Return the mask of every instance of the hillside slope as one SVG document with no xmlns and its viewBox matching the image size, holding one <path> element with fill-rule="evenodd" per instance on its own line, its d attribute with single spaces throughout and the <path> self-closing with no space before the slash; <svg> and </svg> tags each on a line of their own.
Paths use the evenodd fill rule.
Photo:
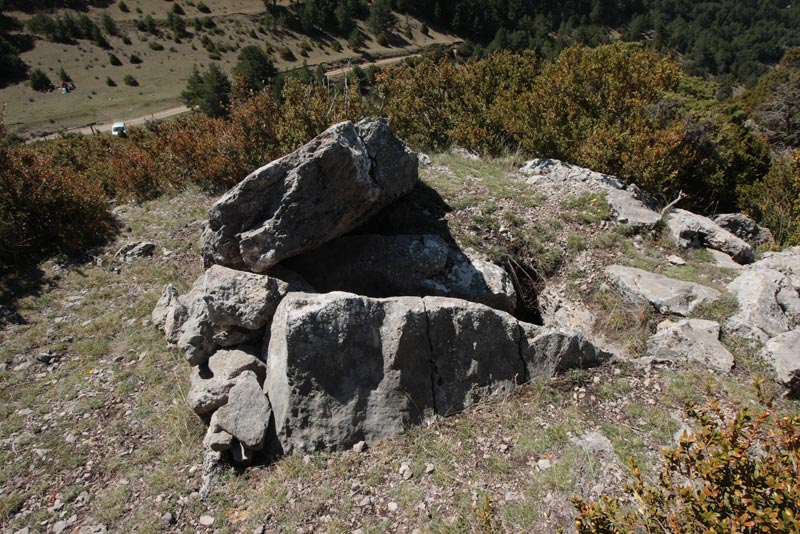
<svg viewBox="0 0 800 534">
<path fill-rule="evenodd" d="M 723 339 L 735 356 L 736 368 L 729 374 L 686 363 L 652 366 L 631 361 L 663 316 L 627 302 L 604 282 L 602 268 L 618 262 L 722 288 L 737 272 L 717 266 L 709 252 L 680 250 L 660 234 L 624 232 L 613 222 L 602 195 L 588 196 L 525 183 L 516 171 L 521 162 L 508 159 L 478 161 L 446 153 L 421 170 L 421 179 L 439 195 L 423 194 L 413 201 L 431 208 L 447 206 L 443 218 L 459 245 L 479 249 L 494 257 L 527 258 L 540 277 L 532 287 L 534 297 L 551 287 L 585 303 L 594 313 L 594 332 L 616 347 L 620 357 L 599 368 L 569 373 L 550 383 L 534 381 L 502 401 L 480 405 L 455 416 L 434 421 L 363 451 L 289 456 L 269 466 L 226 471 L 206 502 L 199 499 L 204 426 L 185 404 L 189 368 L 150 323 L 150 313 L 166 282 L 184 292 L 202 271 L 196 247 L 211 198 L 196 191 L 116 209 L 122 233 L 79 265 L 48 263 L 14 285 L 6 284 L 0 316 L 0 398 L 0 464 L 0 524 L 4 530 L 107 532 L 205 531 L 238 532 L 376 532 L 555 531 L 557 527 L 572 528 L 575 513 L 569 500 L 574 493 L 593 500 L 601 494 L 618 494 L 630 474 L 625 460 L 633 456 L 651 477 L 657 473 L 660 448 L 673 443 L 675 433 L 686 426 L 684 402 L 705 400 L 710 390 L 720 397 L 725 412 L 754 399 L 751 380 L 765 376 L 768 392 L 781 393 L 771 380 L 771 370 L 734 339 Z M 145 240 L 158 244 L 154 256 L 126 262 L 114 254 L 123 244 Z M 736 310 L 728 303 L 700 310 L 697 315 L 722 321 Z M 797 401 L 776 399 L 777 410 L 796 414 Z M 678 254 L 687 265 L 676 266 L 666 257 Z"/>
<path fill-rule="evenodd" d="M 62 67 L 72 79 L 78 90 L 69 94 L 35 92 L 25 80 L 0 89 L 0 102 L 5 104 L 6 124 L 10 131 L 19 135 L 37 137 L 51 132 L 103 122 L 111 122 L 155 113 L 181 104 L 180 94 L 194 65 L 205 67 L 214 62 L 227 73 L 236 63 L 239 50 L 248 45 L 256 45 L 271 52 L 277 68 L 283 71 L 327 65 L 333 68 L 339 64 L 367 62 L 386 57 L 407 56 L 437 45 L 447 45 L 460 42 L 453 34 L 428 29 L 422 34 L 423 22 L 413 17 L 397 16 L 398 28 L 395 37 L 381 46 L 362 20 L 358 24 L 366 43 L 356 51 L 349 45 L 347 37 L 318 31 L 308 34 L 296 25 L 289 13 L 287 1 L 278 2 L 275 9 L 268 11 L 261 0 L 241 0 L 213 4 L 207 11 L 195 5 L 149 0 L 133 0 L 126 3 L 127 11 L 122 11 L 118 2 L 88 8 L 85 13 L 93 20 L 100 21 L 107 16 L 113 21 L 117 35 L 104 34 L 109 46 L 104 48 L 91 41 L 53 42 L 40 35 L 33 38 L 32 47 L 19 55 L 31 69 L 39 69 L 46 73 L 54 84 L 59 86 L 58 73 Z M 179 36 L 167 25 L 166 17 L 179 4 L 186 27 L 185 34 Z M 14 17 L 25 25 L 36 12 L 6 11 L 6 15 Z M 70 10 L 43 11 L 57 17 L 78 12 Z M 141 26 L 148 16 L 154 21 L 154 28 Z M 125 83 L 125 76 L 131 76 L 137 84 Z M 121 62 L 118 66 L 111 63 L 112 54 Z"/>
</svg>

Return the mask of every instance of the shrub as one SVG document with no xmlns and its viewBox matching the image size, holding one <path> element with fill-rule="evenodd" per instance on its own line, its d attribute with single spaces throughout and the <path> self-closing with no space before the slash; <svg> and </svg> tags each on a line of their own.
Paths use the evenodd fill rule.
<svg viewBox="0 0 800 534">
<path fill-rule="evenodd" d="M 46 73 L 39 69 L 32 69 L 30 76 L 30 87 L 36 91 L 43 92 L 50 91 L 53 87 L 53 85 Z"/>
<path fill-rule="evenodd" d="M 211 10 L 205 3 L 201 1 L 196 4 L 196 7 L 200 12 L 205 13 L 209 13 L 212 11 Z"/>
<path fill-rule="evenodd" d="M 110 77 L 107 77 L 106 80 L 106 85 L 110 87 L 116 87 L 117 85 L 115 81 Z"/>
<path fill-rule="evenodd" d="M 364 37 L 362 33 L 358 28 L 354 28 L 350 33 L 348 37 L 348 45 L 352 50 L 357 50 L 363 47 L 365 43 Z"/>
<path fill-rule="evenodd" d="M 27 146 L 3 147 L 6 136 L 3 120 L 0 116 L 0 157 L 0 269 L 32 261 L 39 258 L 43 252 L 75 252 L 105 236 L 112 228 L 112 218 L 102 189 L 86 175 L 75 169 L 58 165 L 53 155 L 47 151 Z"/>
<path fill-rule="evenodd" d="M 800 437 L 800 415 L 778 417 L 767 402 L 757 410 L 747 407 L 739 409 L 733 417 L 727 417 L 716 399 L 704 406 L 689 405 L 686 413 L 697 425 L 692 434 L 684 433 L 677 447 L 663 451 L 665 465 L 656 484 L 648 484 L 635 464 L 633 468 L 634 481 L 625 488 L 636 500 L 636 508 L 626 508 L 619 499 L 604 496 L 599 502 L 588 503 L 579 498 L 573 498 L 580 515 L 575 521 L 578 533 L 669 532 L 758 532 L 791 533 L 800 531 Z"/>
<path fill-rule="evenodd" d="M 142 62 L 141 58 L 137 55 L 132 53 L 129 57 L 129 62 L 132 64 L 141 64 Z"/>
<path fill-rule="evenodd" d="M 288 61 L 295 61 L 296 57 L 292 51 L 288 46 L 283 46 L 278 49 L 278 54 L 283 60 Z"/>
<path fill-rule="evenodd" d="M 121 12 L 128 13 L 129 11 L 129 9 L 127 5 L 124 1 L 119 1 L 117 4 L 117 5 Z"/>
<path fill-rule="evenodd" d="M 130 74 L 126 74 L 123 79 L 123 81 L 126 85 L 130 86 L 135 87 L 139 85 L 138 81 L 131 75 Z"/>
<path fill-rule="evenodd" d="M 74 81 L 72 79 L 62 66 L 59 68 L 58 77 L 59 81 L 64 82 L 70 82 Z"/>
<path fill-rule="evenodd" d="M 743 207 L 759 221 L 770 229 L 777 242 L 786 245 L 793 245 L 800 244 L 800 151 L 796 151 L 794 155 L 776 159 L 767 175 L 762 179 L 752 184 L 743 186 L 741 190 L 743 199 Z"/>
<path fill-rule="evenodd" d="M 109 53 L 109 63 L 113 66 L 121 66 L 122 62 L 115 54 L 111 53 L 110 55 Z"/>
<path fill-rule="evenodd" d="M 156 41 L 150 41 L 148 45 L 151 50 L 158 51 L 162 51 L 164 50 L 164 46 L 160 43 Z"/>
</svg>

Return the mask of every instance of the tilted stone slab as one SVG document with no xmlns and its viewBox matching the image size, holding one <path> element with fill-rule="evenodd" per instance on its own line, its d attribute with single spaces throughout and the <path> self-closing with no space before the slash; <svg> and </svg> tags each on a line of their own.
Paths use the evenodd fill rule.
<svg viewBox="0 0 800 534">
<path fill-rule="evenodd" d="M 752 248 L 748 243 L 721 227 L 709 218 L 681 209 L 675 209 L 668 214 L 667 221 L 668 230 L 673 240 L 680 246 L 685 248 L 694 247 L 706 247 L 719 250 L 729 255 L 739 264 L 747 264 L 753 262 L 755 256 Z"/>
<path fill-rule="evenodd" d="M 320 292 L 343 291 L 378 298 L 393 296 L 447 296 L 480 303 L 511 313 L 517 306 L 517 296 L 510 277 L 501 267 L 477 258 L 473 259 L 435 235 L 389 235 L 349 235 L 335 240 L 317 249 L 288 260 L 287 266 L 299 274 Z"/>
<path fill-rule="evenodd" d="M 244 266 L 256 272 L 263 272 L 284 259 L 315 248 L 363 224 L 374 214 L 410 190 L 418 180 L 417 156 L 398 139 L 385 119 L 366 119 L 356 125 L 346 122 L 335 125 L 298 150 L 255 171 L 227 193 L 211 207 L 209 225 L 202 237 L 202 253 L 206 265 L 219 264 L 236 267 Z"/>
<path fill-rule="evenodd" d="M 605 269 L 606 278 L 625 297 L 632 301 L 647 302 L 653 306 L 661 313 L 671 313 L 684 316 L 688 315 L 699 305 L 713 301 L 720 297 L 720 292 L 712 288 L 699 284 L 677 280 L 658 274 L 631 267 L 613 265 Z"/>
</svg>

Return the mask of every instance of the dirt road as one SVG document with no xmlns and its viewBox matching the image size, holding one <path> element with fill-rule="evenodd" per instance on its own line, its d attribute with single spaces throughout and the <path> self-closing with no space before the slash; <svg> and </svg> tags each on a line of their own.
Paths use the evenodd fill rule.
<svg viewBox="0 0 800 534">
<path fill-rule="evenodd" d="M 147 121 L 164 119 L 190 111 L 188 107 L 182 105 L 142 116 L 134 118 L 119 120 L 129 126 L 143 124 Z M 38 139 L 49 139 L 58 137 L 63 134 L 70 133 L 79 133 L 88 135 L 97 132 L 110 132 L 115 121 L 106 123 L 97 123 L 92 125 L 72 128 L 69 128 Z"/>
</svg>

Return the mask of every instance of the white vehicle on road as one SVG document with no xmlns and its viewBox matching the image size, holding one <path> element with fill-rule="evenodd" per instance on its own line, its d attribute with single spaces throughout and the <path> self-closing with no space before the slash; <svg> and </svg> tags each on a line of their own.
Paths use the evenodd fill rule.
<svg viewBox="0 0 800 534">
<path fill-rule="evenodd" d="M 113 136 L 122 137 L 127 137 L 127 130 L 125 122 L 118 122 L 113 124 L 111 131 Z"/>
</svg>

